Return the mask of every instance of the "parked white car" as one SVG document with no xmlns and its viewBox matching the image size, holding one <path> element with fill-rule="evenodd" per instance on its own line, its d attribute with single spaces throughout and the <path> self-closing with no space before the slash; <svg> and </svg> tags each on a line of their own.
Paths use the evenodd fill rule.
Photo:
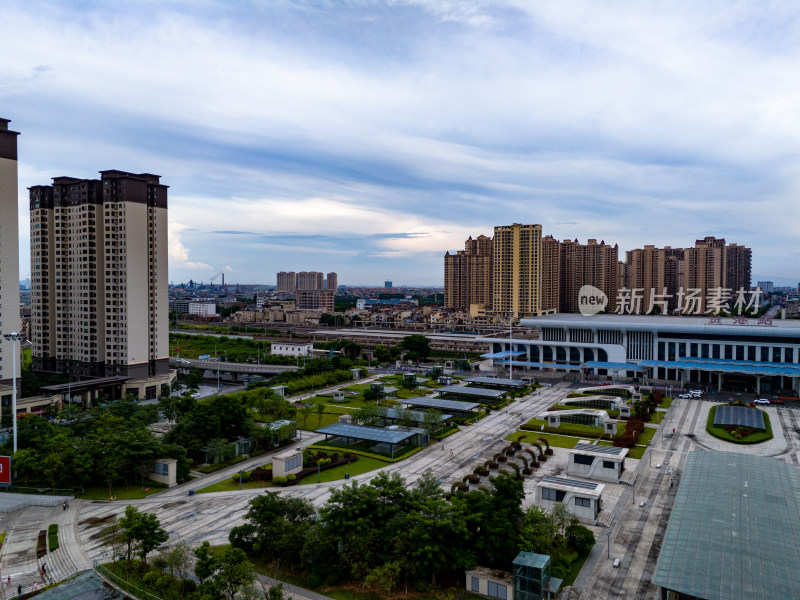
<svg viewBox="0 0 800 600">
<path fill-rule="evenodd" d="M 768 405 L 770 404 L 769 400 L 765 399 L 761 398 L 763 399 L 757 399 L 753 402 L 756 404 L 761 405 Z"/>
</svg>

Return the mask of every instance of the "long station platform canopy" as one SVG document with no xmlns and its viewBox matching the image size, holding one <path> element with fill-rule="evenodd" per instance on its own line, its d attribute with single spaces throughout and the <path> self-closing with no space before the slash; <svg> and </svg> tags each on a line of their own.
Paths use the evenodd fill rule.
<svg viewBox="0 0 800 600">
<path fill-rule="evenodd" d="M 319 429 L 315 432 L 328 436 L 343 437 L 352 439 L 391 444 L 399 444 L 416 435 L 416 432 L 393 429 L 372 427 L 341 423 L 335 423 Z"/>
</svg>

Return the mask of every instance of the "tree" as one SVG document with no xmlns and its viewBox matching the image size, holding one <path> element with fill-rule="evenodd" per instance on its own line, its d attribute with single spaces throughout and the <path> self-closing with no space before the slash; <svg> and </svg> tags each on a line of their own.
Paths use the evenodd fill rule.
<svg viewBox="0 0 800 600">
<path fill-rule="evenodd" d="M 406 358 L 411 360 L 420 361 L 424 361 L 429 356 L 431 351 L 429 338 L 423 335 L 417 334 L 406 336 L 399 342 L 399 347 L 406 352 Z"/>
<path fill-rule="evenodd" d="M 423 427 L 428 430 L 431 435 L 441 431 L 443 425 L 442 412 L 436 409 L 431 409 L 426 411 L 425 410 Z"/>
<path fill-rule="evenodd" d="M 399 410 L 398 420 L 398 424 L 403 427 L 415 427 L 417 424 L 417 420 L 414 412 L 407 408 Z"/>
<path fill-rule="evenodd" d="M 373 352 L 373 358 L 378 362 L 382 363 L 389 362 L 392 358 L 390 353 L 384 345 L 377 345 Z"/>
<path fill-rule="evenodd" d="M 127 546 L 127 560 L 130 561 L 133 550 L 137 550 L 143 565 L 146 564 L 147 555 L 167 540 L 169 536 L 161 526 L 157 516 L 153 513 L 141 513 L 134 507 L 130 505 L 126 507 L 124 515 L 119 521 L 122 532 L 122 538 Z"/>
<path fill-rule="evenodd" d="M 317 416 L 318 427 L 321 427 L 324 411 L 325 413 L 325 404 L 321 402 L 317 402 L 314 406 Z"/>
<path fill-rule="evenodd" d="M 358 410 L 353 413 L 353 419 L 357 424 L 371 426 L 377 423 L 383 417 L 379 407 L 369 404 Z"/>
<path fill-rule="evenodd" d="M 299 560 L 305 536 L 316 514 L 310 502 L 304 499 L 284 497 L 276 492 L 268 492 L 252 499 L 244 519 L 246 524 L 232 528 L 229 538 L 234 547 L 254 552 L 266 559 L 272 560 L 279 558 L 295 563 Z"/>
<path fill-rule="evenodd" d="M 214 579 L 215 584 L 232 600 L 234 600 L 241 587 L 250 584 L 255 580 L 255 576 L 253 564 L 248 561 L 245 552 L 238 548 L 230 548 L 223 553 L 220 557 Z"/>
<path fill-rule="evenodd" d="M 210 545 L 208 541 L 204 541 L 199 547 L 195 548 L 194 553 L 196 559 L 194 573 L 201 585 L 213 576 L 217 568 L 217 559 L 212 553 Z"/>
</svg>

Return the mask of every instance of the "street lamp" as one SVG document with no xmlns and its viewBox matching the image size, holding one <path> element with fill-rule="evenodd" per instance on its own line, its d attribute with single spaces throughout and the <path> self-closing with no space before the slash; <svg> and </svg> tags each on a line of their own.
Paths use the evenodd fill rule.
<svg viewBox="0 0 800 600">
<path fill-rule="evenodd" d="M 12 348 L 12 414 L 13 436 L 13 453 L 17 453 L 17 399 L 16 376 L 16 367 L 17 347 L 16 343 L 22 340 L 24 336 L 19 333 L 13 332 L 9 334 L 4 334 L 4 338 L 11 342 Z"/>
<path fill-rule="evenodd" d="M 513 317 L 513 308 L 509 312 L 509 379 L 513 379 L 513 360 L 512 341 L 513 333 L 512 335 Z"/>
</svg>

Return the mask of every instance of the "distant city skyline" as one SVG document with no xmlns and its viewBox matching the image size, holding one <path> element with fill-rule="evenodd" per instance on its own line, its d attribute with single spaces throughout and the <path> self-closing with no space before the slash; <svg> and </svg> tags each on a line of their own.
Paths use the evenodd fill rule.
<svg viewBox="0 0 800 600">
<path fill-rule="evenodd" d="M 19 136 L 20 279 L 30 275 L 27 188 L 59 175 L 94 178 L 97 164 L 157 174 L 170 184 L 170 281 L 205 281 L 223 271 L 227 281 L 274 284 L 275 272 L 313 266 L 347 285 L 441 286 L 443 253 L 461 249 L 467 236 L 490 235 L 496 224 L 537 223 L 558 239 L 596 239 L 619 245 L 619 253 L 646 245 L 681 245 L 711 235 L 752 247 L 752 278 L 794 287 L 800 280 L 795 258 L 800 252 L 800 164 L 795 71 L 800 58 L 799 7 L 790 3 L 713 6 L 687 2 L 644 5 L 616 2 L 376 2 L 361 4 L 182 2 L 116 4 L 10 0 L 0 10 L 7 27 L 0 41 L 0 103 Z"/>
</svg>

